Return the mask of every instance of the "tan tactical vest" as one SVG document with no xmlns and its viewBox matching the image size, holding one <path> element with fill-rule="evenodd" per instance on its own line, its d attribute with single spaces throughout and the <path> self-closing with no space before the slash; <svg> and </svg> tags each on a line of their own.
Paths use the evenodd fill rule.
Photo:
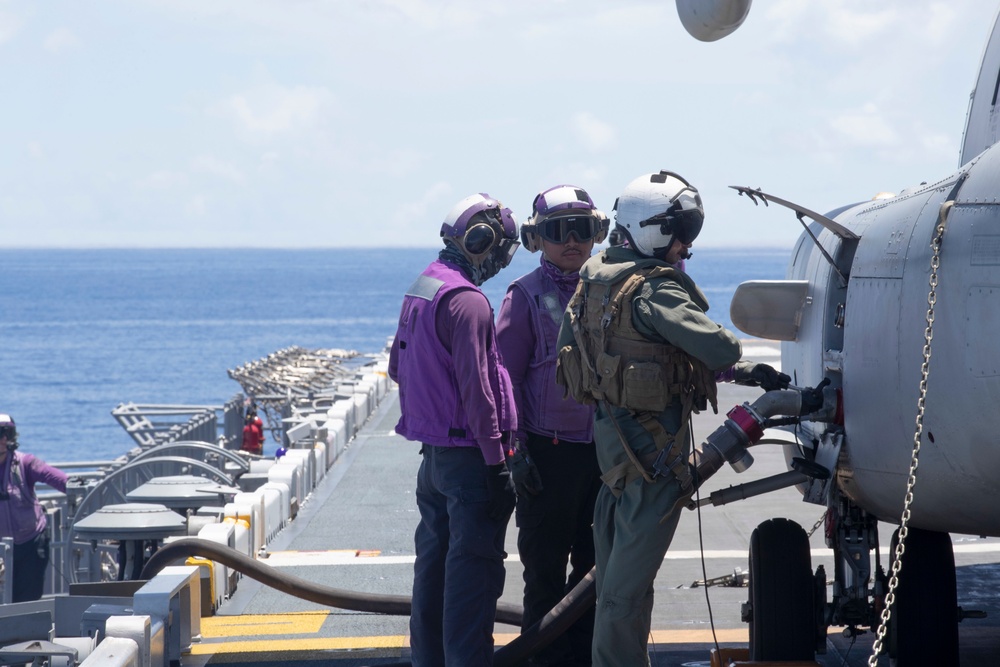
<svg viewBox="0 0 1000 667">
<path fill-rule="evenodd" d="M 717 412 L 717 395 L 714 374 L 703 362 L 672 345 L 649 341 L 632 326 L 632 298 L 646 279 L 673 276 L 675 268 L 659 266 L 637 269 L 613 284 L 581 281 L 568 307 L 577 347 L 567 346 L 560 350 L 557 379 L 577 401 L 588 403 L 605 400 L 613 405 L 639 412 L 662 412 L 675 401 L 683 404 L 692 398 L 694 409 L 703 410 L 709 402 Z"/>
</svg>

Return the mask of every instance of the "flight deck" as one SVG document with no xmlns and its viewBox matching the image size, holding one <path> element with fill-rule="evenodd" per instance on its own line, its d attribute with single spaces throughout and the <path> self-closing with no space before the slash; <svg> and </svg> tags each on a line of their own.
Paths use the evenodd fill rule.
<svg viewBox="0 0 1000 667">
<path fill-rule="evenodd" d="M 409 595 L 412 586 L 413 532 L 418 520 L 414 493 L 420 446 L 393 433 L 400 412 L 394 391 L 382 403 L 299 511 L 298 517 L 268 545 L 268 557 L 260 561 L 291 575 L 339 589 L 372 594 Z M 753 529 L 764 520 L 778 516 L 795 520 L 808 532 L 814 568 L 821 563 L 832 572 L 832 553 L 824 544 L 821 506 L 805 503 L 794 487 L 718 507 L 708 506 L 685 513 L 655 583 L 656 595 L 650 644 L 651 664 L 655 667 L 708 665 L 712 647 L 735 648 L 748 646 L 748 625 L 741 620 L 741 606 L 747 599 L 748 546 Z M 201 619 L 202 637 L 183 664 L 280 666 L 318 664 L 345 667 L 392 664 L 408 658 L 408 618 L 341 610 L 295 598 L 243 577 L 234 595 L 211 617 Z M 968 618 L 959 625 L 963 665 L 1000 664 L 1000 606 L 995 595 L 1000 583 L 1000 539 L 953 536 L 958 583 L 958 603 L 963 609 L 987 612 L 987 618 Z M 741 476 L 726 467 L 700 489 L 703 497 L 711 491 L 786 471 L 781 445 L 761 445 L 752 450 L 756 463 Z M 866 666 L 874 638 L 871 632 L 853 638 L 845 637 L 840 628 L 830 628 L 826 653 L 816 656 L 822 666 Z M 702 414 L 695 417 L 695 438 L 702 440 L 722 423 L 727 409 L 759 397 L 759 389 L 720 384 L 720 415 Z M 512 519 L 507 536 L 506 587 L 500 603 L 521 605 L 522 571 L 516 552 L 516 528 Z M 495 636 L 498 647 L 516 638 L 519 628 L 497 623 Z M 892 526 L 880 526 L 881 559 L 887 568 Z"/>
</svg>

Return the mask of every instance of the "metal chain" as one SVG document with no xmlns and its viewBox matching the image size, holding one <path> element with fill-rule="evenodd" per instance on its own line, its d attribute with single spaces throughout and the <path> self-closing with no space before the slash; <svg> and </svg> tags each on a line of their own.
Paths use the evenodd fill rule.
<svg viewBox="0 0 1000 667">
<path fill-rule="evenodd" d="M 932 250 L 931 269 L 929 280 L 928 306 L 924 336 L 923 359 L 911 460 L 904 503 L 888 588 L 875 642 L 867 663 L 869 667 L 876 667 L 879 655 L 883 650 L 883 643 L 890 622 L 902 559 L 904 553 L 914 489 L 921 445 L 931 350 L 935 314 L 934 309 L 936 302 L 941 248 L 947 216 L 947 209 L 943 209 L 931 245 Z"/>
<path fill-rule="evenodd" d="M 820 526 L 824 524 L 829 510 L 826 510 L 819 518 L 816 522 L 808 532 L 806 537 L 811 537 Z"/>
</svg>

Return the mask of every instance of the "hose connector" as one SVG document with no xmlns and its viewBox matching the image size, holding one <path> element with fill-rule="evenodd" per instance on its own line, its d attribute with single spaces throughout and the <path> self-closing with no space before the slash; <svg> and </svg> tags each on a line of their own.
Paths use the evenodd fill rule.
<svg viewBox="0 0 1000 667">
<path fill-rule="evenodd" d="M 743 472 L 752 465 L 754 459 L 746 449 L 760 440 L 763 435 L 763 419 L 748 403 L 734 407 L 728 412 L 726 421 L 700 445 L 696 446 L 689 458 L 690 465 L 695 468 L 698 481 L 703 481 L 717 472 L 727 461 L 736 472 Z"/>
</svg>

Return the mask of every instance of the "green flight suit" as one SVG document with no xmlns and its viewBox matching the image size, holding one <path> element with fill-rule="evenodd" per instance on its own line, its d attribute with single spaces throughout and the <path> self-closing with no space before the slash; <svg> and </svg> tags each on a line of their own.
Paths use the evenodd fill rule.
<svg viewBox="0 0 1000 667">
<path fill-rule="evenodd" d="M 594 526 L 597 598 L 593 652 L 594 667 L 634 667 L 648 664 L 647 642 L 650 629 L 653 598 L 653 582 L 676 529 L 681 510 L 675 510 L 661 522 L 684 492 L 674 476 L 666 476 L 649 483 L 640 476 L 627 483 L 619 479 L 620 494 L 616 495 L 606 484 L 601 488 L 595 509 Z M 725 370 L 741 359 L 741 346 L 735 335 L 707 317 L 708 302 L 690 277 L 678 270 L 672 277 L 648 278 L 632 298 L 632 326 L 649 340 L 676 346 L 714 370 Z M 580 271 L 581 282 L 617 284 L 641 266 L 668 266 L 623 247 L 612 247 L 592 257 Z M 617 430 L 601 403 L 595 413 L 595 441 L 600 469 L 605 474 L 628 459 Z M 628 444 L 640 459 L 657 451 L 653 436 L 625 408 L 611 407 Z M 676 400 L 655 417 L 669 434 L 676 434 L 681 427 L 682 407 Z M 559 334 L 559 347 L 576 344 L 568 313 Z M 683 445 L 685 458 L 690 451 L 690 431 Z"/>
</svg>

